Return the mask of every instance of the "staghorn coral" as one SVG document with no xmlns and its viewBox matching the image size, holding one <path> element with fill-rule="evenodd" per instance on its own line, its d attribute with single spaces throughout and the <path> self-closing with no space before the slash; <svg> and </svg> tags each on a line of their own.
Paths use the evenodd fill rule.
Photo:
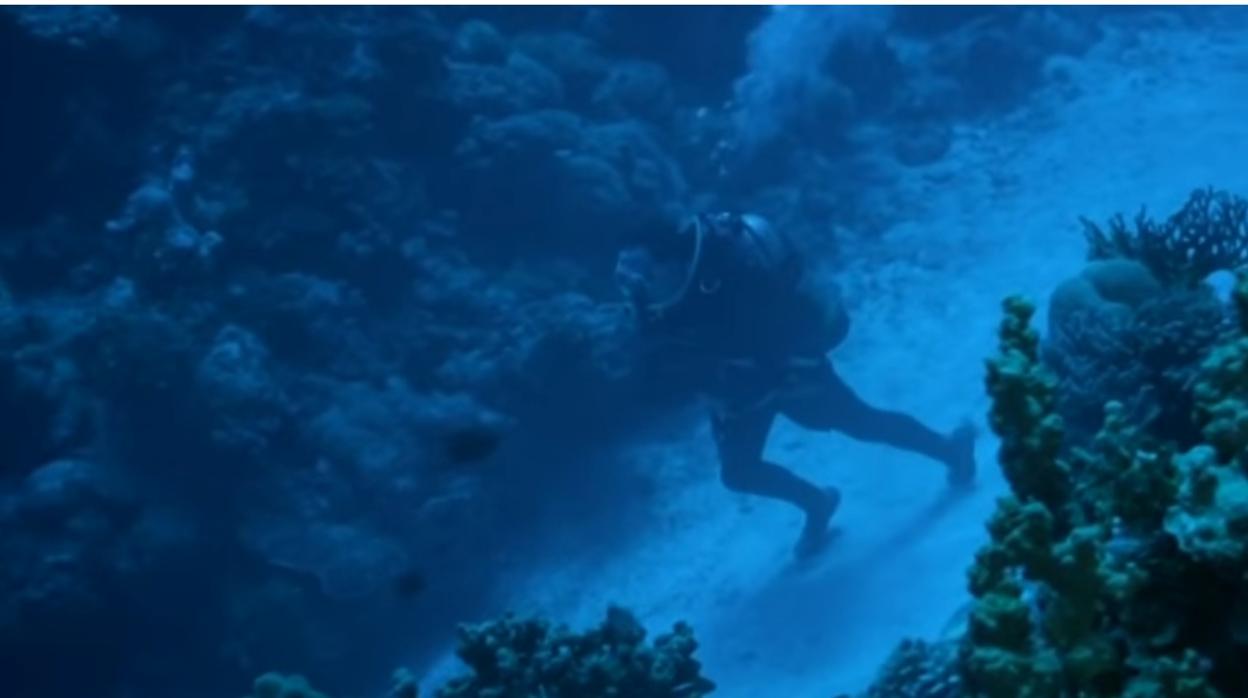
<svg viewBox="0 0 1248 698">
<path fill-rule="evenodd" d="M 603 623 L 593 630 L 579 634 L 538 619 L 518 619 L 512 616 L 475 626 L 461 626 L 459 656 L 473 671 L 472 675 L 452 680 L 435 694 L 439 698 L 598 698 L 611 695 L 633 698 L 698 698 L 714 691 L 714 684 L 700 675 L 700 664 L 692 657 L 698 646 L 688 625 L 677 623 L 671 631 L 645 644 L 645 630 L 629 611 L 611 606 Z"/>
<path fill-rule="evenodd" d="M 1164 284 L 1185 287 L 1197 286 L 1210 274 L 1216 271 L 1234 269 L 1248 262 L 1248 201 L 1225 191 L 1207 188 L 1193 191 L 1188 200 L 1180 210 L 1161 223 L 1154 221 L 1142 211 L 1135 217 L 1133 230 L 1121 214 L 1111 218 L 1104 228 L 1086 219 L 1082 219 L 1092 259 L 1126 258 L 1142 262 Z"/>
</svg>

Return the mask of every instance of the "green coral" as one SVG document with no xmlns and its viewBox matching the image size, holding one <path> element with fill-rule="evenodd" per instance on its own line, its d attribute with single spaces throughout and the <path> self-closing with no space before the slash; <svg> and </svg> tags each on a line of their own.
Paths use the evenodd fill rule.
<svg viewBox="0 0 1248 698">
<path fill-rule="evenodd" d="M 1054 698 L 1060 695 L 1060 661 L 1053 651 L 1036 645 L 1033 639 L 1034 632 L 1029 604 L 1024 600 L 1022 587 L 1008 582 L 999 586 L 979 598 L 971 615 L 966 639 L 960 653 L 960 667 L 967 696 L 988 698 Z"/>
<path fill-rule="evenodd" d="M 1241 324 L 1238 335 L 1221 337 L 1203 359 L 1188 367 L 1182 382 L 1198 444 L 1179 444 L 1155 424 L 1136 422 L 1125 404 L 1106 403 L 1101 424 L 1093 437 L 1071 446 L 1058 413 L 1062 391 L 1037 353 L 1031 305 L 1019 298 L 1006 299 L 998 356 L 987 363 L 987 384 L 993 401 L 992 426 L 1002 439 L 1001 464 L 1011 489 L 987 524 L 991 539 L 977 554 L 967 580 L 975 602 L 957 659 L 966 695 L 972 698 L 1121 698 L 1213 698 L 1248 694 L 1248 634 L 1242 630 L 1248 584 L 1248 296 L 1248 275 L 1241 274 L 1233 298 Z M 1132 282 L 1116 298 L 1127 298 L 1147 285 Z M 1078 298 L 1079 290 L 1066 289 L 1063 303 Z M 1206 324 L 1223 324 L 1219 316 L 1205 315 Z"/>
<path fill-rule="evenodd" d="M 1209 443 L 1216 449 L 1221 460 L 1237 460 L 1242 467 L 1248 467 L 1248 373 L 1248 273 L 1240 269 L 1232 297 L 1238 315 L 1240 336 L 1211 352 L 1201 367 L 1201 374 L 1193 389 L 1195 404 L 1195 417 Z"/>
<path fill-rule="evenodd" d="M 1024 586 L 1057 577 L 1062 564 L 1054 555 L 1054 546 L 1068 528 L 1064 505 L 1070 494 L 1069 468 L 1059 457 L 1062 444 L 1062 421 L 1056 413 L 1056 382 L 1040 363 L 1038 335 L 1029 326 L 1035 308 L 1020 297 L 1011 297 L 1004 302 L 1005 317 L 999 330 L 1000 354 L 987 363 L 987 387 L 994 400 L 990 416 L 991 427 L 1001 437 L 1000 462 L 1014 494 L 1002 500 L 988 525 L 992 541 L 979 552 L 970 572 L 970 590 L 976 598 L 961 656 L 963 678 L 970 696 L 986 698 L 1057 698 L 1060 694 L 1063 659 L 1044 641 L 1044 628 L 1037 625 Z"/>
<path fill-rule="evenodd" d="M 408 670 L 404 668 L 400 668 L 395 671 L 392 676 L 392 685 L 389 694 L 390 698 L 418 698 L 419 694 L 419 686 L 418 681 L 414 675 Z"/>
<path fill-rule="evenodd" d="M 1217 449 L 1220 458 L 1224 460 L 1237 459 L 1243 462 L 1245 453 L 1244 444 L 1248 442 L 1248 398 L 1242 388 L 1248 384 L 1248 336 L 1218 348 L 1210 355 L 1204 366 L 1204 375 L 1194 389 L 1196 401 L 1195 415 L 1209 443 Z"/>
<path fill-rule="evenodd" d="M 1177 541 L 1182 551 L 1195 560 L 1216 565 L 1241 567 L 1248 571 L 1248 476 L 1238 467 L 1219 465 L 1213 448 L 1200 447 L 1180 457 L 1179 468 L 1184 477 L 1178 504 L 1170 509 L 1165 521 L 1165 528 Z"/>
<path fill-rule="evenodd" d="M 969 573 L 969 588 L 976 600 L 958 659 L 967 694 L 973 698 L 1110 698 L 1133 692 L 1143 697 L 1150 687 L 1183 692 L 1158 695 L 1220 696 L 1205 671 L 1197 671 L 1206 655 L 1199 646 L 1173 647 L 1178 638 L 1191 634 L 1194 624 L 1142 616 L 1141 609 L 1181 615 L 1171 586 L 1157 583 L 1165 572 L 1172 579 L 1189 579 L 1192 572 L 1170 553 L 1176 546 L 1163 543 L 1171 522 L 1189 499 L 1193 515 L 1210 521 L 1208 510 L 1225 514 L 1225 504 L 1188 482 L 1195 477 L 1189 454 L 1175 455 L 1173 449 L 1131 423 L 1121 403 L 1107 405 L 1103 425 L 1086 448 L 1066 448 L 1054 380 L 1041 362 L 1030 325 L 1031 304 L 1016 297 L 1005 300 L 999 355 L 987 363 L 987 385 L 993 399 L 992 426 L 1002 439 L 1001 464 L 1013 494 L 1002 499 L 988 523 L 990 540 L 978 553 Z M 1235 525 L 1215 518 L 1213 525 Z"/>
<path fill-rule="evenodd" d="M 1159 527 L 1177 493 L 1178 474 L 1172 449 L 1160 443 L 1151 448 L 1144 448 L 1145 436 L 1131 421 L 1121 403 L 1111 402 L 1105 405 L 1104 423 L 1087 448 L 1074 448 L 1071 455 L 1072 468 L 1079 483 L 1079 500 L 1085 508 L 1083 514 L 1087 519 L 1099 521 L 1115 521 L 1123 532 L 1133 535 L 1146 535 Z"/>
<path fill-rule="evenodd" d="M 1029 325 L 1035 310 L 1033 305 L 1020 297 L 1011 297 L 1004 302 L 1006 316 L 999 331 L 1000 353 L 987 363 L 987 389 L 994 398 L 989 420 L 993 430 L 1001 439 L 999 459 L 1007 479 L 1017 496 L 1024 499 L 1037 499 L 1050 508 L 1058 507 L 1065 500 L 1068 478 L 1065 466 L 1058 457 L 1062 444 L 1063 424 L 1057 412 L 1056 381 L 1039 361 L 1039 336 Z"/>
<path fill-rule="evenodd" d="M 556 627 L 540 619 L 519 619 L 513 616 L 479 625 L 461 626 L 459 656 L 474 673 L 451 681 L 435 694 L 440 698 L 633 698 L 699 698 L 714 691 L 714 684 L 700 675 L 700 664 L 693 658 L 697 645 L 690 627 L 678 622 L 670 633 L 658 636 L 650 645 L 645 642 L 646 632 L 628 611 L 612 606 L 600 627 L 585 633 L 574 633 L 562 626 Z"/>
<path fill-rule="evenodd" d="M 1219 698 L 1220 694 L 1209 685 L 1207 676 L 1209 670 L 1208 661 L 1189 649 L 1178 658 L 1162 657 L 1151 663 L 1145 668 L 1142 674 L 1131 681 L 1122 698 Z"/>
</svg>

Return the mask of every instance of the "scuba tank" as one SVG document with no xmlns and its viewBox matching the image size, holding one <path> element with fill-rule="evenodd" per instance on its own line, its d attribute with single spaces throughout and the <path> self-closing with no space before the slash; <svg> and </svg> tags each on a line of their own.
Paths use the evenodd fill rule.
<svg viewBox="0 0 1248 698">
<path fill-rule="evenodd" d="M 711 295 L 721 292 L 724 284 L 739 285 L 736 301 L 741 310 L 749 304 L 763 305 L 760 319 L 769 321 L 765 329 L 773 334 L 775 343 L 802 356 L 822 356 L 843 342 L 849 331 L 849 318 L 838 292 L 834 287 L 817 288 L 812 277 L 806 271 L 805 259 L 792 239 L 761 216 L 750 214 L 719 213 L 701 217 L 702 257 L 691 284 L 699 293 Z"/>
<path fill-rule="evenodd" d="M 676 236 L 687 239 L 690 252 L 682 283 L 663 298 L 650 298 L 644 305 L 645 314 L 653 318 L 662 317 L 697 294 L 708 296 L 717 294 L 725 283 L 756 283 L 763 280 L 796 280 L 801 266 L 800 257 L 786 236 L 781 235 L 761 217 L 753 214 L 715 213 L 694 215 L 677 229 Z"/>
</svg>

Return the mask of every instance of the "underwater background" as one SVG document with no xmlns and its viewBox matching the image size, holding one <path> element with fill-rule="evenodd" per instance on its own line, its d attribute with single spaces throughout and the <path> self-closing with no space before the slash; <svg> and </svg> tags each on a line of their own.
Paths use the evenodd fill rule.
<svg viewBox="0 0 1248 698">
<path fill-rule="evenodd" d="M 1248 290 L 1230 275 L 1248 259 L 1248 12 L 1241 8 L 789 7 L 498 7 L 9 7 L 0 12 L 0 45 L 6 61 L 0 144 L 0 675 L 11 698 L 287 697 L 404 696 L 598 698 L 905 696 L 909 698 L 1108 696 L 1198 698 L 1248 697 L 1248 344 L 1237 312 L 1248 311 Z M 634 327 L 610 276 L 622 239 L 659 219 L 711 209 L 756 212 L 797 239 L 819 276 L 840 290 L 853 324 L 833 363 L 862 396 L 949 430 L 968 418 L 978 426 L 979 483 L 969 495 L 949 492 L 941 469 L 912 454 L 777 422 L 767 456 L 844 492 L 835 542 L 815 565 L 792 564 L 797 510 L 724 489 L 703 407 L 680 381 L 653 379 L 639 364 Z"/>
</svg>

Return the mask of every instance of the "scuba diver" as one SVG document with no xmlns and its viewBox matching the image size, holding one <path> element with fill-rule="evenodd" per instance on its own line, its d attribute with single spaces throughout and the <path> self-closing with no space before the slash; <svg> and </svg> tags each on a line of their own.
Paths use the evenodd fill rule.
<svg viewBox="0 0 1248 698">
<path fill-rule="evenodd" d="M 787 501 L 803 510 L 807 518 L 795 551 L 800 558 L 821 550 L 829 538 L 829 524 L 842 499 L 838 488 L 818 486 L 763 458 L 766 439 L 778 414 L 809 430 L 836 431 L 862 441 L 886 444 L 921 454 L 945 465 L 950 486 L 968 488 L 975 479 L 974 428 L 965 424 L 949 434 L 940 434 L 909 415 L 881 409 L 865 402 L 838 375 L 827 354 L 847 337 L 850 317 L 836 295 L 816 292 L 802 258 L 789 239 L 758 215 L 718 213 L 698 215 L 680 226 L 651 225 L 616 257 L 615 280 L 636 316 L 644 349 L 644 364 L 685 382 L 711 402 L 710 417 L 724 484 L 729 490 Z"/>
</svg>

